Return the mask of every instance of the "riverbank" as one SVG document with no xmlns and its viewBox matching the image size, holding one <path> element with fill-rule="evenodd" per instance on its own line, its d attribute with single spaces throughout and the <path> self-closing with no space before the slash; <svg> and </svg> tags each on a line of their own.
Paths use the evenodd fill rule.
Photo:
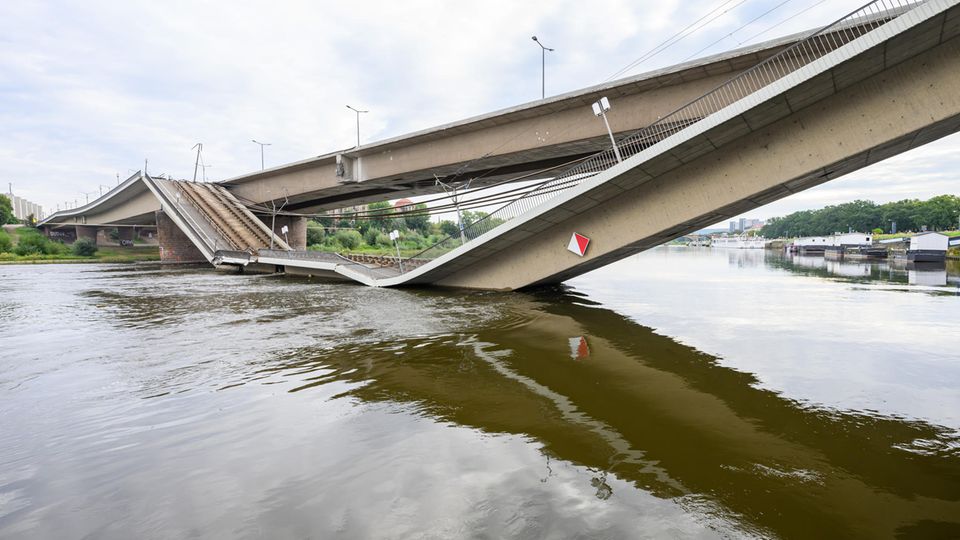
<svg viewBox="0 0 960 540">
<path fill-rule="evenodd" d="M 123 246 L 118 245 L 96 246 L 91 243 L 78 250 L 80 242 L 71 246 L 47 238 L 32 228 L 19 226 L 4 226 L 0 236 L 0 264 L 46 264 L 69 263 L 123 263 L 160 260 L 159 245 L 145 245 Z"/>
<path fill-rule="evenodd" d="M 39 254 L 19 255 L 12 253 L 0 253 L 0 265 L 21 264 L 54 264 L 77 263 L 123 263 L 160 261 L 159 246 L 135 246 L 131 247 L 109 246 L 100 246 L 94 256 L 80 256 L 69 254 L 59 254 L 43 255 Z"/>
</svg>

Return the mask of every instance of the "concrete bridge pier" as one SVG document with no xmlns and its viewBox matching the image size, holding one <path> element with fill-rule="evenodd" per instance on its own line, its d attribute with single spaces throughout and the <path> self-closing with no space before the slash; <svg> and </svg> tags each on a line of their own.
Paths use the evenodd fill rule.
<svg viewBox="0 0 960 540">
<path fill-rule="evenodd" d="M 161 263 L 176 264 L 206 263 L 207 261 L 203 254 L 194 244 L 164 212 L 161 210 L 156 212 L 156 219 Z"/>
<path fill-rule="evenodd" d="M 98 242 L 97 234 L 100 228 L 96 226 L 86 225 L 75 225 L 76 236 L 75 240 L 83 239 L 87 239 L 91 241 L 95 244 L 99 243 Z"/>
<path fill-rule="evenodd" d="M 133 241 L 136 236 L 135 226 L 128 227 L 117 227 L 118 235 L 118 239 L 121 245 L 133 245 Z"/>
<path fill-rule="evenodd" d="M 275 235 L 285 239 L 292 249 L 297 250 L 306 250 L 307 246 L 306 237 L 306 226 L 307 220 L 305 217 L 289 216 L 282 216 L 278 215 L 275 219 L 273 231 Z M 273 219 L 269 214 L 265 216 L 258 216 L 269 228 Z M 286 236 L 282 232 L 282 228 L 285 226 L 289 227 Z"/>
</svg>

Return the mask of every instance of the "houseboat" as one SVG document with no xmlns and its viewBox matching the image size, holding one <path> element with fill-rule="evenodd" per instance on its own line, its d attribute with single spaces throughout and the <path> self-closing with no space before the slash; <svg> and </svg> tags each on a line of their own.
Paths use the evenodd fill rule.
<svg viewBox="0 0 960 540">
<path fill-rule="evenodd" d="M 918 234 L 911 237 L 907 254 L 908 261 L 917 262 L 944 262 L 949 242 L 949 237 L 941 233 L 932 231 Z"/>
<path fill-rule="evenodd" d="M 828 243 L 828 238 L 820 236 L 813 237 L 805 237 L 799 238 L 794 241 L 794 246 L 796 246 L 797 252 L 802 255 L 822 255 Z"/>
</svg>

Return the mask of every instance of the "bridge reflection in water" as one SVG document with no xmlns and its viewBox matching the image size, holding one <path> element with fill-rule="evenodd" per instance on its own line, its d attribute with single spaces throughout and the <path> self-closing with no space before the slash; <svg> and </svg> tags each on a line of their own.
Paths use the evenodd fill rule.
<svg viewBox="0 0 960 540">
<path fill-rule="evenodd" d="M 344 395 L 367 402 L 411 405 L 420 413 L 441 422 L 531 438 L 540 443 L 548 460 L 566 460 L 595 470 L 590 486 L 602 500 L 616 494 L 611 478 L 628 481 L 637 488 L 711 515 L 745 532 L 790 537 L 870 537 L 960 535 L 960 455 L 957 434 L 923 422 L 808 406 L 756 387 L 754 376 L 721 366 L 714 359 L 560 288 L 529 295 L 487 295 L 474 298 L 508 314 L 497 324 L 451 334 L 378 344 L 299 349 L 257 374 L 299 381 L 290 392 L 307 392 L 336 381 L 350 383 Z"/>
</svg>

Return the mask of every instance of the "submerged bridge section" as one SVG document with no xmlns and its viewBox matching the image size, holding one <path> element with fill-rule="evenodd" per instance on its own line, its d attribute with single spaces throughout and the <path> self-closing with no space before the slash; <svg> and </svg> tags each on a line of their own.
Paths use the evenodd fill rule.
<svg viewBox="0 0 960 540">
<path fill-rule="evenodd" d="M 376 263 L 340 255 L 293 250 L 265 225 L 262 202 L 288 192 L 296 208 L 321 208 L 372 198 L 396 198 L 383 193 L 416 193 L 423 180 L 407 181 L 437 170 L 456 177 L 461 170 L 503 180 L 497 160 L 506 158 L 489 153 L 445 166 L 443 130 L 405 137 L 411 153 L 401 155 L 393 140 L 354 153 L 323 157 L 211 186 L 139 176 L 173 224 L 209 262 L 353 280 L 371 286 L 432 285 L 490 289 L 514 289 L 562 281 L 756 207 L 819 184 L 960 130 L 960 0 L 878 0 L 791 44 L 765 50 L 761 63 L 719 83 L 706 71 L 694 77 L 683 93 L 708 81 L 712 84 L 679 103 L 673 112 L 643 123 L 643 129 L 618 135 L 617 148 L 594 153 L 589 145 L 602 143 L 603 137 L 580 137 L 581 144 L 559 140 L 512 162 L 522 178 L 547 177 L 524 189 L 486 219 L 412 257 Z M 473 127 L 450 126 L 450 137 L 463 142 L 481 136 L 475 123 L 497 125 L 496 117 L 476 120 Z M 526 110 L 501 115 L 519 130 Z M 591 115 L 572 128 L 598 124 Z M 502 144 L 515 144 L 523 130 Z M 543 169 L 555 157 L 564 163 Z M 538 176 L 526 174 L 540 166 Z M 246 208 L 258 208 L 257 217 Z"/>
</svg>

